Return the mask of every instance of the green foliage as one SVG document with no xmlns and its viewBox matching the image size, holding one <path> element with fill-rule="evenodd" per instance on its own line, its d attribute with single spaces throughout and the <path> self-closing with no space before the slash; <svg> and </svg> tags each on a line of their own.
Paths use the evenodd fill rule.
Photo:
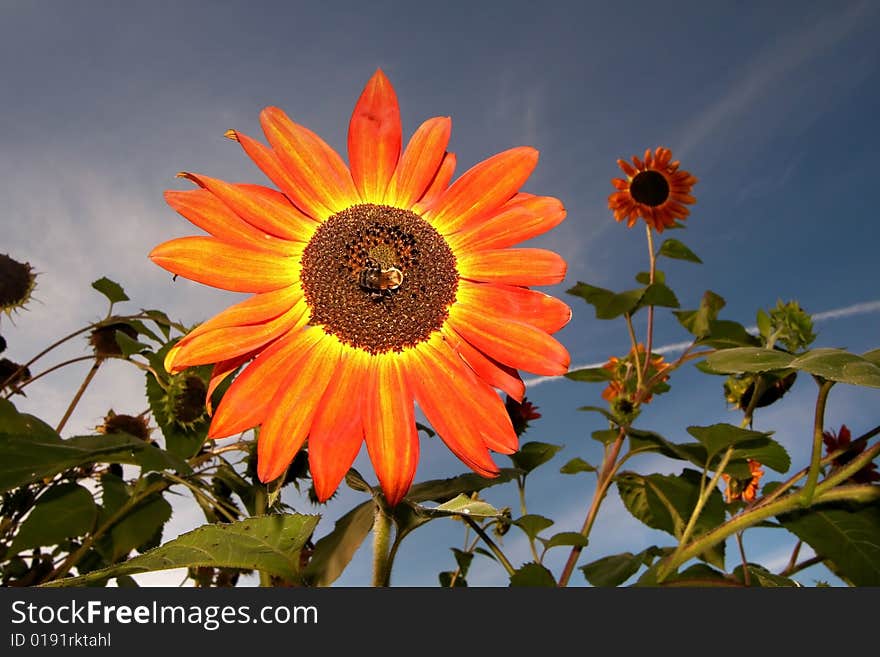
<svg viewBox="0 0 880 657">
<path fill-rule="evenodd" d="M 530 539 L 534 540 L 541 531 L 548 528 L 554 524 L 554 521 L 543 516 L 535 514 L 526 514 L 513 521 L 513 524 L 520 528 Z"/>
<path fill-rule="evenodd" d="M 532 562 L 524 565 L 516 571 L 510 578 L 510 587 L 556 587 L 556 581 L 550 571 L 545 566 Z"/>
<path fill-rule="evenodd" d="M 810 509 L 795 511 L 778 517 L 780 524 L 814 549 L 816 553 L 824 559 L 839 576 L 857 586 L 880 586 L 880 502 L 862 505 L 848 504 L 826 504 Z"/>
<path fill-rule="evenodd" d="M 664 240 L 656 256 L 664 256 L 669 258 L 682 260 L 702 264 L 702 260 L 690 249 L 682 242 L 672 238 Z"/>
<path fill-rule="evenodd" d="M 371 500 L 357 506 L 336 521 L 334 529 L 315 544 L 308 564 L 303 572 L 303 581 L 309 585 L 320 587 L 329 586 L 340 576 L 372 529 L 375 515 L 375 505 Z"/>
<path fill-rule="evenodd" d="M 596 367 L 592 368 L 584 368 L 567 372 L 564 376 L 569 379 L 576 381 L 587 382 L 607 382 L 613 378 L 613 373 L 606 369 L 601 367 Z"/>
<path fill-rule="evenodd" d="M 679 303 L 672 290 L 664 284 L 656 282 L 641 288 L 616 293 L 606 289 L 593 286 L 579 281 L 575 286 L 567 290 L 568 293 L 581 298 L 594 307 L 597 319 L 612 319 L 626 314 L 632 315 L 640 308 L 651 305 L 675 308 L 679 307 Z"/>
<path fill-rule="evenodd" d="M 582 472 L 591 472 L 596 471 L 596 468 L 579 457 L 575 457 L 560 468 L 560 473 L 565 474 L 576 474 Z"/>
<path fill-rule="evenodd" d="M 653 474 L 645 476 L 632 472 L 621 473 L 616 480 L 621 500 L 633 516 L 651 528 L 662 530 L 677 538 L 681 536 L 694 510 L 701 491 L 701 473 L 686 468 L 679 476 Z M 725 517 L 724 501 L 720 492 L 716 487 L 711 493 L 695 524 L 695 533 L 702 533 L 722 523 Z M 720 543 L 708 549 L 700 558 L 720 568 L 724 568 L 724 544 Z"/>
<path fill-rule="evenodd" d="M 80 485 L 73 483 L 64 483 L 51 488 L 39 498 L 30 513 L 21 525 L 10 547 L 10 554 L 14 555 L 29 549 L 57 545 L 69 538 L 81 537 L 93 529 L 97 515 L 97 508 L 91 493 Z"/>
<path fill-rule="evenodd" d="M 663 553 L 659 548 L 653 546 L 637 554 L 628 552 L 604 557 L 580 567 L 580 569 L 589 583 L 597 587 L 615 587 L 620 585 L 637 573 L 642 566 L 649 566 L 658 555 Z"/>
<path fill-rule="evenodd" d="M 111 304 L 130 300 L 121 285 L 105 277 L 103 277 L 91 283 L 93 288 L 105 296 L 111 303 Z"/>
<path fill-rule="evenodd" d="M 720 351 L 706 357 L 707 366 L 717 373 L 731 374 L 768 372 L 780 370 L 801 370 L 828 380 L 871 387 L 880 387 L 880 366 L 868 359 L 839 349 L 823 348 L 813 350 L 797 356 L 783 351 L 761 348 L 737 348 Z"/>
<path fill-rule="evenodd" d="M 534 441 L 525 443 L 521 446 L 519 451 L 509 456 L 515 466 L 526 473 L 530 472 L 536 468 L 552 459 L 564 446 Z"/>
<path fill-rule="evenodd" d="M 298 581 L 300 576 L 300 551 L 314 530 L 320 516 L 294 514 L 255 517 L 228 524 L 205 525 L 182 535 L 146 553 L 119 564 L 76 577 L 50 582 L 49 586 L 80 586 L 104 581 L 113 577 L 184 567 L 206 566 L 257 569 L 288 580 Z"/>
</svg>

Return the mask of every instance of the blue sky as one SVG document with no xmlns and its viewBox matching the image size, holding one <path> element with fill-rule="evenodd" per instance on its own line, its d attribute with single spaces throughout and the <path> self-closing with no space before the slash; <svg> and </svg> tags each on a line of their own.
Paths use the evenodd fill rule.
<svg viewBox="0 0 880 657">
<path fill-rule="evenodd" d="M 7 0 L 0 5 L 0 83 L 2 250 L 41 271 L 35 303 L 0 327 L 10 346 L 5 356 L 24 361 L 57 337 L 99 318 L 105 307 L 88 284 L 103 274 L 124 284 L 136 307 L 160 307 L 187 324 L 208 318 L 238 297 L 171 277 L 145 258 L 158 242 L 195 232 L 162 201 L 162 190 L 189 188 L 173 174 L 184 169 L 234 181 L 266 182 L 259 171 L 223 134 L 229 127 L 259 137 L 258 112 L 275 104 L 343 152 L 351 109 L 366 80 L 380 66 L 397 89 L 406 137 L 429 116 L 451 115 L 459 171 L 516 144 L 537 147 L 542 159 L 524 191 L 560 197 L 569 212 L 564 224 L 530 244 L 556 250 L 570 263 L 566 281 L 547 291 L 559 295 L 578 280 L 618 290 L 633 286 L 632 274 L 647 267 L 643 231 L 616 225 L 606 207 L 617 160 L 663 144 L 700 180 L 687 232 L 677 233 L 707 264 L 669 262 L 663 267 L 683 306 L 694 307 L 706 288 L 727 298 L 723 317 L 751 324 L 757 308 L 796 297 L 810 313 L 854 307 L 851 313 L 819 322 L 817 344 L 861 351 L 880 346 L 876 260 L 876 117 L 880 111 L 880 11 L 874 3 L 746 3 L 448 2 L 329 2 L 51 2 Z M 555 474 L 574 455 L 598 463 L 598 446 L 588 435 L 601 426 L 575 408 L 600 402 L 600 387 L 560 380 L 531 385 L 527 395 L 544 413 L 525 438 L 565 444 L 565 450 L 530 480 L 530 511 L 555 518 L 557 532 L 580 527 L 595 480 Z M 686 440 L 685 425 L 739 420 L 723 403 L 721 381 L 684 370 L 672 380 L 673 390 L 645 413 L 638 424 L 675 440 Z M 463 541 L 460 525 L 436 521 L 403 543 L 394 583 L 434 586 L 437 571 L 453 567 L 449 548 Z M 71 432 L 98 425 L 111 402 L 117 412 L 142 411 L 142 377 L 115 363 L 103 370 L 70 421 Z M 584 302 L 569 296 L 575 318 L 559 335 L 577 364 L 598 362 L 628 349 L 622 324 L 598 321 Z M 775 431 L 798 465 L 805 462 L 814 389 L 802 379 L 784 403 L 758 414 L 755 427 Z M 612 495 L 606 503 L 583 561 L 668 540 L 636 523 Z M 877 424 L 877 392 L 840 385 L 832 393 L 827 423 L 865 430 Z M 60 417 L 86 366 L 48 378 L 18 406 L 52 421 Z M 451 476 L 465 470 L 437 441 L 425 440 L 417 479 Z M 752 559 L 786 561 L 789 548 L 756 534 L 745 537 Z M 355 586 L 369 583 L 369 554 L 363 549 L 338 583 Z M 660 312 L 655 344 L 673 344 L 688 337 L 670 315 Z M 345 490 L 326 508 L 319 535 L 359 497 Z M 181 507 L 165 536 L 185 531 L 200 521 Z M 472 584 L 505 584 L 503 573 L 490 567 L 470 578 Z M 677 472 L 681 465 L 659 460 L 634 463 L 640 470 Z M 496 505 L 514 505 L 515 489 L 509 486 L 486 495 Z M 529 559 L 523 543 L 509 534 L 506 542 L 514 562 Z M 86 354 L 86 344 L 78 342 L 57 358 Z M 828 575 L 818 569 L 802 574 L 804 584 Z M 549 562 L 558 574 L 564 553 Z M 356 466 L 370 473 L 362 454 Z"/>
</svg>

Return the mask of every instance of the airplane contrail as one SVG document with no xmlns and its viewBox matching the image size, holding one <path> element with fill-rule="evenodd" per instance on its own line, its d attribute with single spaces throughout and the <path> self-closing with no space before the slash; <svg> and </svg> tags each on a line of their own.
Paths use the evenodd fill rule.
<svg viewBox="0 0 880 657">
<path fill-rule="evenodd" d="M 874 300 L 813 314 L 812 318 L 814 322 L 819 322 L 832 319 L 872 313 L 880 311 L 880 300 Z M 691 340 L 682 342 L 672 343 L 652 349 L 653 353 L 662 354 L 681 352 L 692 344 Z M 524 380 L 525 387 L 534 387 L 544 383 L 562 378 L 561 376 L 544 376 Z M 570 368 L 571 370 L 587 368 L 601 367 L 606 361 L 584 364 Z M 757 326 L 750 326 L 745 329 L 752 334 L 758 331 Z"/>
</svg>

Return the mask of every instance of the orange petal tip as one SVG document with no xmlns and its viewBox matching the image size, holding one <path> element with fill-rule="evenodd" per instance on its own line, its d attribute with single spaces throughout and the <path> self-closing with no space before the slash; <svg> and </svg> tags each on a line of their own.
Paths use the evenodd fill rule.
<svg viewBox="0 0 880 657">
<path fill-rule="evenodd" d="M 228 130 L 224 132 L 224 137 L 233 141 L 238 142 L 239 142 L 239 140 L 238 135 L 236 131 L 232 129 Z"/>
</svg>

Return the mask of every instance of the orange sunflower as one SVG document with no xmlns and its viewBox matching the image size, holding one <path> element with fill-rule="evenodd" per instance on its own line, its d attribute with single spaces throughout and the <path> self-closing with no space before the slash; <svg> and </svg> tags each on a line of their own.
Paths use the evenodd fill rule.
<svg viewBox="0 0 880 657">
<path fill-rule="evenodd" d="M 659 233 L 675 224 L 676 219 L 684 219 L 690 214 L 686 204 L 693 204 L 696 200 L 690 192 L 697 179 L 688 172 L 679 169 L 680 162 L 671 160 L 671 150 L 659 146 L 652 155 L 651 149 L 645 151 L 644 160 L 632 156 L 632 164 L 620 158 L 617 163 L 626 175 L 626 179 L 616 178 L 611 182 L 618 191 L 609 195 L 608 206 L 617 221 L 627 220 L 627 226 L 631 228 L 640 216 Z"/>
<path fill-rule="evenodd" d="M 564 220 L 565 210 L 558 199 L 518 192 L 538 162 L 538 151 L 529 147 L 511 148 L 476 165 L 452 182 L 456 156 L 446 150 L 452 125 L 449 117 L 430 118 L 419 127 L 401 153 L 402 133 L 397 95 L 381 69 L 374 74 L 355 105 L 348 132 L 349 166 L 326 142 L 273 106 L 259 114 L 268 146 L 233 130 L 228 133 L 280 191 L 255 184 L 235 184 L 192 173 L 179 174 L 200 186 L 198 190 L 165 192 L 166 201 L 188 220 L 211 235 L 178 238 L 157 246 L 149 255 L 155 263 L 173 273 L 207 285 L 254 295 L 206 321 L 178 342 L 165 359 L 168 371 L 177 372 L 194 365 L 215 364 L 208 394 L 225 378 L 246 363 L 213 414 L 208 437 L 222 439 L 258 426 L 258 477 L 265 483 L 280 477 L 308 439 L 308 459 L 318 499 L 331 497 L 365 442 L 383 492 L 392 505 L 401 500 L 411 485 L 418 462 L 419 441 L 415 425 L 414 400 L 450 450 L 477 473 L 490 478 L 499 472 L 488 450 L 508 454 L 517 450 L 517 437 L 496 388 L 521 401 L 525 390 L 517 369 L 545 375 L 566 373 L 570 354 L 551 336 L 571 319 L 568 305 L 528 286 L 557 284 L 565 278 L 566 262 L 555 253 L 543 249 L 510 247 L 549 230 Z"/>
</svg>

